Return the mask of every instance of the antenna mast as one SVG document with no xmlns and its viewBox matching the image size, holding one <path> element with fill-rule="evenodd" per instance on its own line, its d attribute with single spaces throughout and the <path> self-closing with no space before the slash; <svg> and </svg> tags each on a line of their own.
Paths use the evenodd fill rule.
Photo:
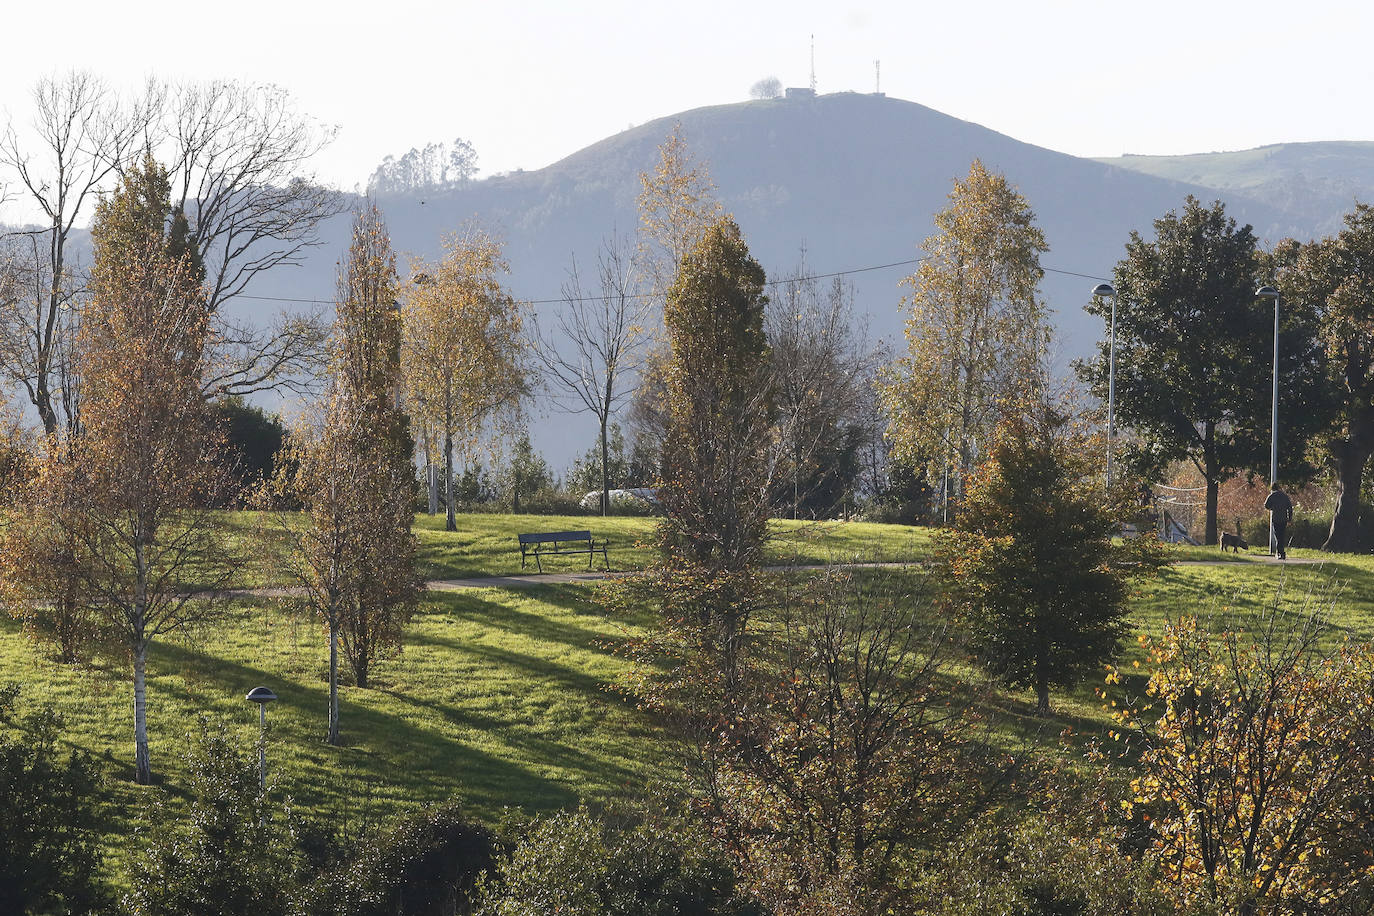
<svg viewBox="0 0 1374 916">
<path fill-rule="evenodd" d="M 881 94 L 880 79 L 880 60 L 874 60 L 875 68 L 875 94 Z"/>
<path fill-rule="evenodd" d="M 816 90 L 815 62 L 814 49 L 814 32 L 811 36 L 810 61 L 811 65 L 810 76 L 810 88 L 813 95 L 815 94 Z"/>
</svg>

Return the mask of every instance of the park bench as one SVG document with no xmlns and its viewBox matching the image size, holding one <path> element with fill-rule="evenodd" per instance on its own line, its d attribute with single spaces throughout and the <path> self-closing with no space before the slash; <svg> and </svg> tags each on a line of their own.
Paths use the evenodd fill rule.
<svg viewBox="0 0 1374 916">
<path fill-rule="evenodd" d="M 606 568 L 610 569 L 607 554 L 607 542 L 594 540 L 589 530 L 543 533 L 519 533 L 518 537 L 522 560 L 521 569 L 525 568 L 528 557 L 533 556 L 536 561 L 537 569 L 542 573 L 541 556 L 546 555 L 579 554 L 585 552 L 588 557 L 588 569 L 592 568 L 594 552 L 599 549 L 602 553 Z"/>
</svg>

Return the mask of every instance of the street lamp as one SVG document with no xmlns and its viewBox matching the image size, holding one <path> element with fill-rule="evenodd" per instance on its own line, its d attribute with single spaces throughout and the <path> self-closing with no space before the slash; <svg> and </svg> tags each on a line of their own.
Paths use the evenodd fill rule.
<svg viewBox="0 0 1374 916">
<path fill-rule="evenodd" d="M 1114 390 L 1115 368 L 1116 306 L 1116 291 L 1109 283 L 1101 283 L 1092 290 L 1093 297 L 1105 297 L 1111 299 L 1111 311 L 1109 349 L 1108 436 L 1106 470 L 1106 485 L 1110 492 L 1112 481 L 1113 448 L 1114 438 Z"/>
<path fill-rule="evenodd" d="M 264 792 L 266 788 L 266 756 L 265 752 L 266 740 L 266 729 L 265 708 L 268 703 L 277 700 L 276 694 L 267 687 L 260 686 L 252 689 L 245 697 L 246 701 L 259 704 L 261 737 L 259 746 L 260 758 L 260 787 Z"/>
<path fill-rule="evenodd" d="M 1254 293 L 1258 299 L 1273 299 L 1274 309 L 1274 339 L 1272 373 L 1273 378 L 1271 424 L 1271 457 L 1270 480 L 1271 488 L 1277 481 L 1277 440 L 1278 394 L 1279 326 L 1280 292 L 1274 287 L 1265 284 Z M 1271 512 L 1270 541 L 1271 556 L 1277 552 L 1277 538 L 1273 526 Z"/>
</svg>

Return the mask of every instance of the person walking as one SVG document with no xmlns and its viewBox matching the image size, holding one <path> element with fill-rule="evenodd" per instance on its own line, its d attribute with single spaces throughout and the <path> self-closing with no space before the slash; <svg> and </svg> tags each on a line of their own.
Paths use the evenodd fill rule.
<svg viewBox="0 0 1374 916">
<path fill-rule="evenodd" d="M 1264 508 L 1270 512 L 1271 527 L 1270 538 L 1270 556 L 1277 555 L 1280 560 L 1286 560 L 1286 528 L 1293 516 L 1294 509 L 1291 499 L 1281 488 L 1278 482 L 1271 484 L 1271 491 L 1264 504 Z"/>
</svg>

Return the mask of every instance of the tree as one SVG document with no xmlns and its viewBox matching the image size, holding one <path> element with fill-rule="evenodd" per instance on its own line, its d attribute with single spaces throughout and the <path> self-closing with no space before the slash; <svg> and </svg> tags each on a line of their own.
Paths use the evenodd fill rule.
<svg viewBox="0 0 1374 916">
<path fill-rule="evenodd" d="M 212 315 L 212 370 L 206 373 L 205 390 L 209 397 L 277 389 L 301 391 L 322 363 L 326 329 L 316 316 L 282 314 L 270 328 L 232 320 L 219 306 L 242 294 L 262 272 L 301 264 L 309 250 L 320 243 L 319 226 L 343 211 L 342 198 L 304 171 L 309 160 L 332 141 L 336 131 L 298 112 L 287 91 L 272 85 L 215 81 L 174 85 L 150 83 L 147 95 L 148 141 L 168 161 L 175 207 L 186 215 L 189 236 L 205 265 L 207 306 Z"/>
<path fill-rule="evenodd" d="M 24 514 L 33 524 L 50 527 L 75 544 L 74 568 L 83 597 L 101 618 L 102 626 L 133 657 L 136 780 L 150 783 L 145 674 L 149 647 L 156 638 L 209 618 L 218 608 L 216 597 L 233 571 L 216 515 L 203 507 L 223 499 L 228 486 L 220 458 L 221 443 L 201 394 L 209 319 L 195 255 L 171 209 L 167 172 L 149 156 L 124 175 L 118 190 L 98 206 L 92 232 L 95 257 L 77 352 L 86 400 L 79 434 L 49 438 L 34 501 Z M 56 564 L 53 575 L 69 575 L 64 564 Z"/>
<path fill-rule="evenodd" d="M 744 882 L 771 913 L 839 912 L 883 913 L 900 898 L 898 862 L 946 837 L 977 778 L 971 777 L 964 707 L 939 688 L 944 633 L 928 624 L 902 581 L 879 574 L 852 576 L 834 570 L 788 583 L 778 591 L 739 657 L 739 669 L 732 677 L 699 650 L 689 628 L 656 631 L 631 648 L 635 664 L 628 686 L 635 698 L 664 719 L 681 746 L 695 813 L 735 863 Z M 821 901 L 864 901 L 855 910 L 806 909 Z"/>
<path fill-rule="evenodd" d="M 411 274 L 418 279 L 408 287 L 402 310 L 402 363 L 412 416 L 441 436 L 445 478 L 446 530 L 456 530 L 454 487 L 454 445 L 468 452 L 475 446 L 484 423 L 493 418 L 513 419 L 526 389 L 521 309 L 501 284 L 498 276 L 506 270 L 497 241 L 473 227 L 463 235 L 445 240 L 446 256 L 436 264 L 417 264 Z"/>
<path fill-rule="evenodd" d="M 965 180 L 955 181 L 948 206 L 934 217 L 938 232 L 925 241 L 926 256 L 915 274 L 904 281 L 911 289 L 906 335 L 909 351 L 888 371 L 880 389 L 893 421 L 889 431 L 897 459 L 925 468 L 930 480 L 948 472 L 957 495 L 1006 411 L 1023 393 L 1043 388 L 1043 361 L 1050 334 L 1037 286 L 1043 274 L 1038 257 L 1049 249 L 1026 201 L 1001 175 L 992 173 L 975 159 Z"/>
<path fill-rule="evenodd" d="M 1141 771 L 1132 783 L 1134 812 L 1148 817 L 1155 849 L 1169 886 L 1180 905 L 1241 914 L 1304 912 L 1343 913 L 1368 912 L 1374 887 L 1374 858 L 1369 849 L 1366 816 L 1371 804 L 1369 719 L 1374 710 L 1374 658 L 1368 646 L 1331 646 L 1327 622 L 1305 601 L 1295 607 L 1280 591 L 1266 609 L 1246 621 L 1221 620 L 1215 633 L 1188 615 L 1169 625 L 1158 639 L 1141 638 L 1152 664 L 1144 707 L 1123 706 L 1117 716 L 1128 736 L 1142 742 Z"/>
<path fill-rule="evenodd" d="M 21 693 L 18 684 L 0 687 L 0 727 L 0 765 L 0 834 L 0 911 L 23 916 L 30 914 L 102 912 L 109 893 L 99 881 L 101 821 L 99 817 L 100 781 L 95 763 L 82 751 L 63 752 L 59 746 L 64 722 L 49 709 L 41 709 L 14 716 L 14 705 Z"/>
<path fill-rule="evenodd" d="M 601 514 L 610 514 L 610 492 L 608 428 L 612 414 L 635 393 L 627 382 L 638 374 L 650 332 L 651 299 L 641 292 L 632 262 L 624 245 L 616 241 L 605 240 L 599 258 L 599 293 L 589 295 L 584 292 L 575 262 L 563 290 L 563 303 L 553 324 L 556 333 L 537 328 L 535 354 L 544 369 L 558 402 L 571 413 L 591 411 L 599 421 Z"/>
<path fill-rule="evenodd" d="M 553 474 L 542 456 L 534 450 L 527 430 L 522 430 L 514 439 L 508 459 L 500 470 L 498 487 L 510 493 L 512 512 L 518 514 L 520 510 L 520 499 L 522 495 L 535 493 L 554 486 Z"/>
<path fill-rule="evenodd" d="M 771 464 L 768 460 L 772 429 L 772 388 L 768 374 L 768 348 L 763 326 L 765 274 L 749 252 L 735 221 L 725 216 L 712 225 L 683 259 L 676 280 L 669 289 L 664 319 L 670 348 L 665 396 L 666 427 L 662 449 L 662 485 L 658 494 L 665 517 L 660 529 L 668 565 L 688 570 L 708 588 L 691 601 L 727 667 L 732 667 L 756 588 L 749 581 L 761 563 L 770 509 Z"/>
<path fill-rule="evenodd" d="M 1270 423 L 1270 361 L 1273 345 L 1273 316 L 1267 304 L 1257 302 L 1254 295 L 1262 276 L 1251 227 L 1238 227 L 1219 201 L 1208 209 L 1190 195 L 1180 214 L 1172 211 L 1154 222 L 1156 237 L 1151 243 L 1133 231 L 1125 259 L 1115 267 L 1116 311 L 1116 422 L 1131 427 L 1156 450 L 1159 461 L 1189 460 L 1206 480 L 1205 544 L 1217 544 L 1217 501 L 1220 482 L 1235 473 L 1264 466 L 1268 451 Z M 1313 375 L 1311 344 L 1303 344 L 1302 317 L 1289 312 L 1281 331 L 1280 370 L 1286 392 L 1305 392 Z M 1097 356 L 1077 369 L 1097 397 L 1106 398 L 1108 382 L 1108 341 L 1101 342 Z M 1310 428 L 1297 412 L 1287 411 L 1290 421 L 1280 426 L 1282 456 L 1301 455 Z M 1089 313 L 1107 318 L 1111 304 L 1099 298 L 1087 306 Z"/>
<path fill-rule="evenodd" d="M 1359 203 L 1345 218 L 1346 226 L 1338 235 L 1305 245 L 1290 245 L 1288 258 L 1277 252 L 1283 264 L 1277 277 L 1287 305 L 1316 315 L 1317 337 L 1324 351 L 1327 374 L 1326 387 L 1337 395 L 1327 447 L 1336 480 L 1337 500 L 1324 551 L 1354 551 L 1360 512 L 1360 498 L 1365 471 L 1374 448 L 1374 274 L 1374 208 Z M 1314 398 L 1301 399 L 1302 414 L 1312 415 L 1322 405 Z M 1289 426 L 1295 418 L 1286 411 L 1280 421 Z M 1292 335 L 1286 336 L 1284 344 L 1291 346 Z M 1290 404 L 1297 398 L 1285 398 Z"/>
<path fill-rule="evenodd" d="M 0 141 L 0 164 L 16 178 L 26 200 L 43 214 L 44 227 L 18 234 L 6 255 L 22 279 L 10 297 L 0 296 L 0 356 L 5 374 L 24 387 L 49 436 L 59 428 L 58 406 L 53 378 L 62 340 L 71 334 L 70 312 L 78 305 L 85 278 L 69 256 L 68 243 L 79 222 L 89 215 L 88 206 L 128 158 L 144 120 L 143 113 L 121 105 L 104 83 L 89 73 L 75 70 L 65 75 L 41 78 L 33 88 L 34 117 L 31 139 L 10 123 Z"/>
<path fill-rule="evenodd" d="M 237 482 L 235 489 L 242 493 L 249 493 L 258 489 L 263 482 L 271 480 L 286 438 L 286 429 L 278 415 L 266 413 L 262 408 L 247 404 L 241 397 L 231 396 L 211 403 L 211 409 L 225 433 L 225 465 Z"/>
<path fill-rule="evenodd" d="M 768 76 L 757 81 L 750 87 L 750 98 L 758 100 L 765 100 L 781 98 L 783 94 L 783 87 L 781 82 L 776 76 Z"/>
<path fill-rule="evenodd" d="M 341 269 L 328 396 L 313 425 L 295 431 L 274 483 L 275 493 L 290 503 L 305 505 L 305 524 L 296 524 L 283 514 L 280 527 L 293 544 L 292 571 L 305 593 L 304 600 L 326 623 L 330 651 L 328 743 L 338 744 L 338 663 L 341 644 L 358 688 L 366 688 L 373 662 L 399 647 L 402 630 L 416 606 L 421 585 L 414 568 L 415 543 L 411 530 L 414 481 L 411 460 L 413 446 L 402 410 L 401 324 L 394 298 L 397 292 L 394 255 L 379 210 L 369 205 L 355 216 L 351 246 Z"/>
<path fill-rule="evenodd" d="M 457 137 L 451 145 L 441 143 L 428 143 L 421 149 L 413 148 L 399 158 L 388 155 L 369 177 L 367 191 L 371 194 L 399 194 L 416 191 L 446 189 L 467 184 L 478 171 L 476 150 L 470 142 Z"/>
<path fill-rule="evenodd" d="M 780 451 L 776 504 L 790 506 L 794 520 L 807 508 L 812 515 L 830 513 L 849 492 L 859 472 L 859 453 L 871 429 L 860 422 L 864 401 L 872 402 L 872 390 L 866 383 L 874 368 L 853 328 L 853 290 L 837 277 L 825 292 L 808 272 L 804 256 L 793 274 L 780 279 L 777 294 L 770 300 L 764 316 L 777 414 L 777 440 Z"/>
<path fill-rule="evenodd" d="M 949 586 L 948 599 L 969 637 L 969 645 L 977 659 L 1008 686 L 1034 689 L 1037 715 L 1048 715 L 1050 686 L 1071 686 L 1116 657 L 1121 639 L 1128 633 L 1128 582 L 1151 572 L 1162 560 L 1156 539 L 1145 535 L 1114 545 L 1113 538 L 1134 509 L 1130 488 L 1122 485 L 1104 496 L 1096 471 L 1101 441 L 1082 432 L 1067 413 L 1045 401 L 1006 419 L 995 435 L 987 459 L 971 480 L 954 529 L 940 547 L 940 569 Z"/>
<path fill-rule="evenodd" d="M 722 208 L 716 197 L 716 189 L 705 164 L 694 161 L 682 132 L 681 124 L 677 123 L 659 148 L 660 160 L 654 172 L 640 172 L 641 191 L 638 201 L 640 220 L 638 239 L 639 263 L 650 283 L 652 295 L 662 296 L 673 282 L 680 265 L 705 231 L 722 217 Z"/>
</svg>

